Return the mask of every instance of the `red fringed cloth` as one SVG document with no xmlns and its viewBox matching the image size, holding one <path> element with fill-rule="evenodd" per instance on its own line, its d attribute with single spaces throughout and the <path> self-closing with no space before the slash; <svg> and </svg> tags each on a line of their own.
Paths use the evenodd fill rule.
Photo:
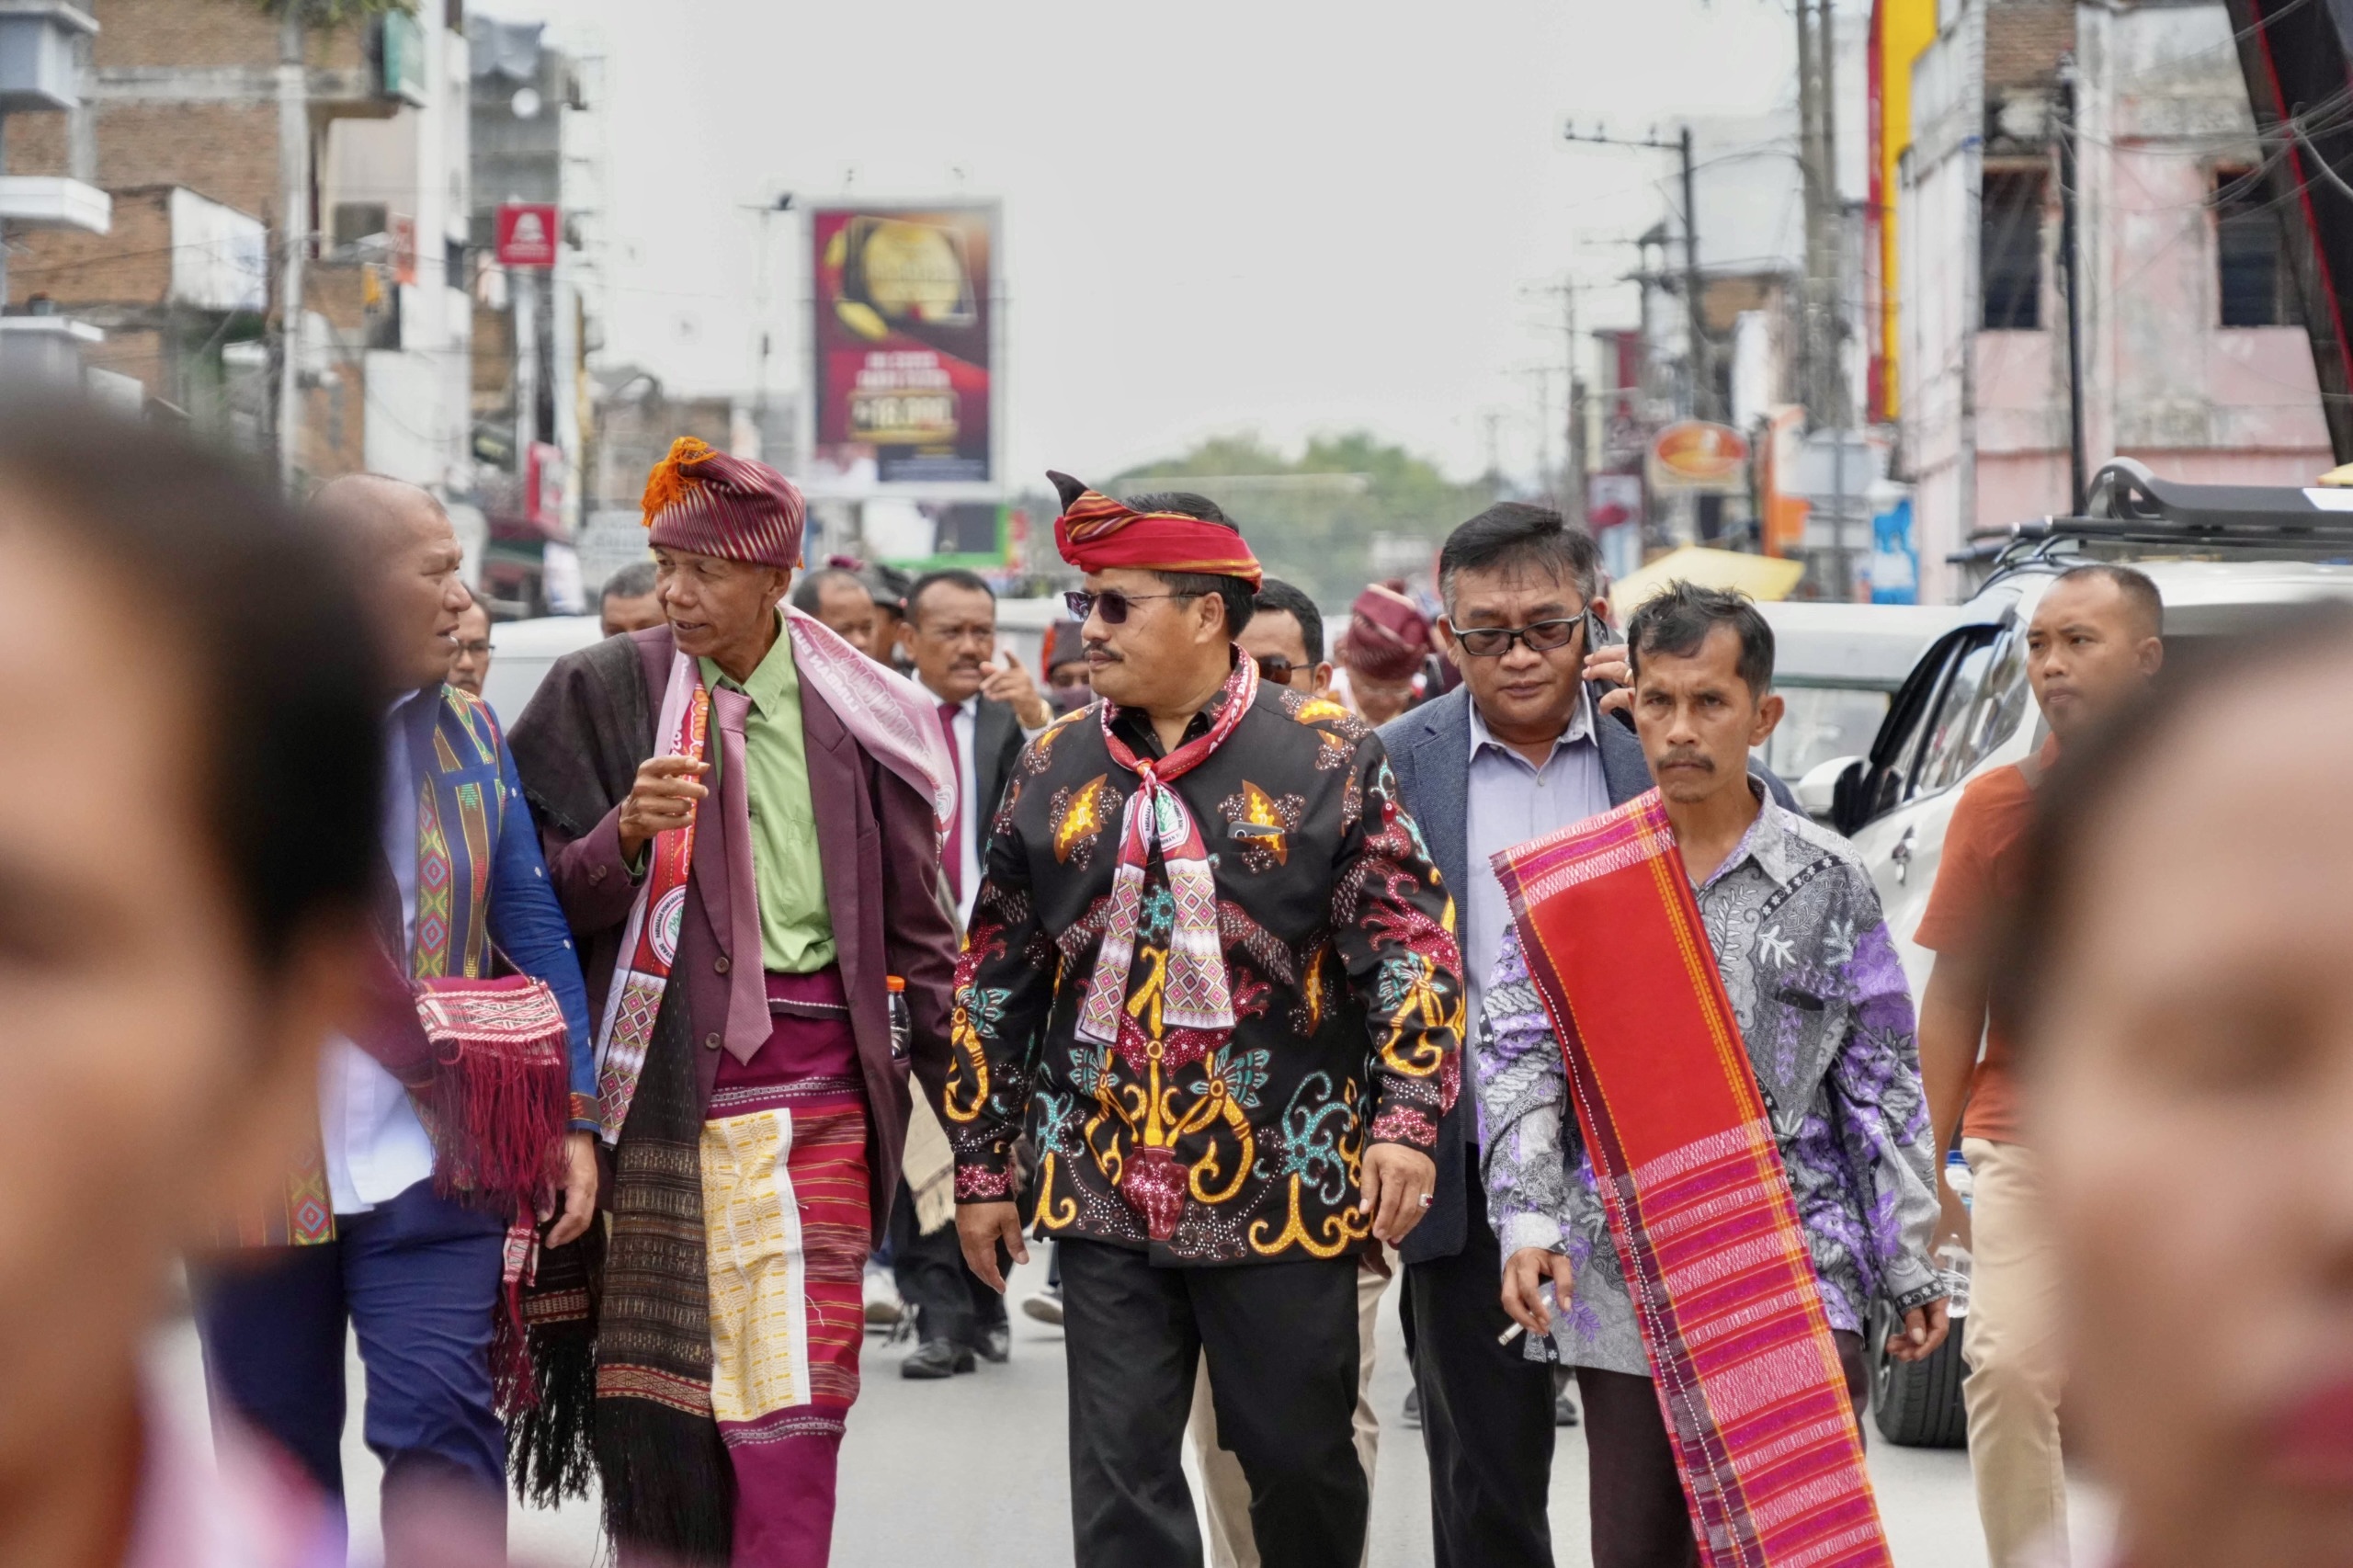
<svg viewBox="0 0 2353 1568">
<path fill-rule="evenodd" d="M 1582 1131 L 1638 1316 L 1703 1560 L 1711 1568 L 1891 1564 L 1847 1393 L 1777 1142 L 1660 797 L 1654 790 L 1622 807 L 1495 858 L 1533 977 L 1560 1040 Z"/>
</svg>

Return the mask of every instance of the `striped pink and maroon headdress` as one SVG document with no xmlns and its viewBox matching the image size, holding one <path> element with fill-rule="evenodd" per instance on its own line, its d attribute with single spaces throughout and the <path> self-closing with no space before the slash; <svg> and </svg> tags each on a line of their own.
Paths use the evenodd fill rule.
<svg viewBox="0 0 2353 1568">
<path fill-rule="evenodd" d="M 800 566 L 806 506 L 796 485 L 765 464 L 727 455 L 693 437 L 680 437 L 650 474 L 642 503 L 645 525 L 654 546 L 791 570 Z"/>
</svg>

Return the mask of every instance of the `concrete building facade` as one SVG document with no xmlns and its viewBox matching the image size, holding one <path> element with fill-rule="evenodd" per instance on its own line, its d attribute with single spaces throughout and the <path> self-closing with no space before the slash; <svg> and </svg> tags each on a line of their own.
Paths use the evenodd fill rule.
<svg viewBox="0 0 2353 1568">
<path fill-rule="evenodd" d="M 290 343 L 301 369 L 295 472 L 301 483 L 367 466 L 461 496 L 472 487 L 465 420 L 471 305 L 452 270 L 463 255 L 469 203 L 466 49 L 460 0 L 426 0 L 415 9 L 310 33 L 306 59 L 312 219 L 304 319 L 284 331 L 277 290 L 287 248 L 279 179 L 278 22 L 248 0 L 91 0 L 98 29 L 87 43 L 81 108 L 25 124 L 5 148 L 8 174 L 69 176 L 112 193 L 120 220 L 107 236 L 46 233 L 27 236 L 8 277 L 10 311 L 48 310 L 88 319 L 108 335 L 85 351 L 91 366 L 136 377 L 148 395 L 256 451 L 275 447 L 278 424 L 276 358 Z"/>
<path fill-rule="evenodd" d="M 2307 337 L 2297 320 L 2279 224 L 2259 176 L 2262 157 L 2222 4 L 1944 0 L 1937 35 L 1913 65 L 1910 139 L 1899 175 L 1901 469 L 1917 483 L 1923 598 L 1951 598 L 1968 590 L 1968 573 L 1949 561 L 1975 532 L 2071 508 L 2070 380 L 2058 139 L 2066 80 L 2075 85 L 2084 444 L 2091 470 L 2114 455 L 2138 458 L 2162 476 L 2201 483 L 2307 483 L 2333 463 Z"/>
</svg>

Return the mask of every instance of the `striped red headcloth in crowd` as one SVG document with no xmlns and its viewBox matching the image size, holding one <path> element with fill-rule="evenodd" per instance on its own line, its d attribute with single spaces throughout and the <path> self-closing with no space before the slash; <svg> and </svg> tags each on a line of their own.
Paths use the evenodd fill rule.
<svg viewBox="0 0 2353 1568">
<path fill-rule="evenodd" d="M 1066 474 L 1048 472 L 1061 496 L 1064 507 L 1054 527 L 1057 545 L 1063 561 L 1087 574 L 1117 568 L 1233 576 L 1257 587 L 1264 574 L 1260 564 L 1236 528 L 1177 513 L 1138 511 Z"/>
<path fill-rule="evenodd" d="M 642 503 L 651 545 L 790 570 L 799 568 L 806 506 L 799 490 L 784 476 L 760 462 L 732 457 L 691 437 L 679 438 L 650 474 Z"/>
</svg>

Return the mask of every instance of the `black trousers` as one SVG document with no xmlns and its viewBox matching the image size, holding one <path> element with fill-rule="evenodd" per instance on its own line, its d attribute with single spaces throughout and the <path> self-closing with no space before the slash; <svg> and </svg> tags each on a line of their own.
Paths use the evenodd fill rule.
<svg viewBox="0 0 2353 1568">
<path fill-rule="evenodd" d="M 1458 1255 L 1406 1267 L 1400 1310 L 1419 1398 L 1429 1471 L 1436 1568 L 1552 1568 L 1547 1505 L 1554 1441 L 1554 1385 L 1550 1366 L 1526 1359 L 1522 1342 L 1500 1346 L 1496 1335 L 1510 1324 L 1499 1301 L 1502 1264 L 1498 1241 L 1488 1221 L 1475 1148 L 1466 1150 L 1464 1187 L 1468 1205 L 1466 1244 Z"/>
<path fill-rule="evenodd" d="M 1368 1526 L 1369 1487 L 1352 1439 L 1358 1362 L 1355 1257 L 1199 1268 L 1154 1267 L 1142 1251 L 1072 1239 L 1061 1246 L 1070 1412 L 1071 1482 L 1076 1568 L 1199 1568 L 1203 1551 L 1180 1456 L 1199 1359 L 1208 1357 L 1221 1443 L 1235 1455 L 1250 1485 L 1252 1530 L 1264 1568 L 1358 1568 Z"/>
<path fill-rule="evenodd" d="M 973 1275 L 964 1263 L 956 1228 L 951 1223 L 927 1235 L 919 1233 L 912 1194 L 903 1180 L 889 1224 L 893 1278 L 904 1301 L 915 1308 L 919 1343 L 928 1344 L 941 1339 L 976 1348 L 985 1330 L 1008 1322 L 1004 1298 Z"/>
<path fill-rule="evenodd" d="M 1653 1379 L 1583 1367 L 1576 1370 L 1588 1449 L 1592 1561 L 1596 1568 L 1698 1568 L 1700 1556 Z M 1869 1385 L 1860 1335 L 1834 1330 L 1848 1392 L 1859 1421 Z"/>
</svg>

